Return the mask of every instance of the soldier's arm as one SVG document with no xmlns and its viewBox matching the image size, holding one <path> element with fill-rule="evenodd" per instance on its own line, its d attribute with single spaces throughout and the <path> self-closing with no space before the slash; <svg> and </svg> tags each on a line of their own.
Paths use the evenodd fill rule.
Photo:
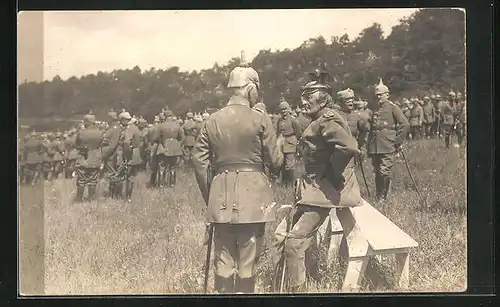
<svg viewBox="0 0 500 307">
<path fill-rule="evenodd" d="M 205 125 L 201 130 L 192 151 L 192 162 L 194 167 L 196 179 L 201 192 L 206 204 L 208 204 L 209 194 L 210 189 L 209 185 L 208 170 L 210 166 L 210 147 L 208 131 Z"/>
<path fill-rule="evenodd" d="M 392 113 L 393 113 L 394 120 L 396 124 L 396 144 L 401 145 L 404 141 L 408 132 L 410 125 L 407 118 L 404 115 L 400 109 L 400 108 L 394 105 Z"/>
<path fill-rule="evenodd" d="M 297 119 L 293 118 L 292 120 L 292 124 L 296 138 L 299 139 L 302 135 L 303 132 L 301 127 Z"/>
<path fill-rule="evenodd" d="M 371 116 L 370 112 L 366 113 L 368 114 L 363 114 L 359 119 L 357 123 L 358 133 L 357 140 L 358 144 L 358 148 L 363 152 L 366 151 L 366 146 L 369 132 L 370 128 L 370 124 L 369 120 Z"/>
<path fill-rule="evenodd" d="M 355 139 L 348 131 L 344 129 L 342 124 L 338 122 L 342 120 L 341 118 L 335 120 L 331 119 L 323 123 L 320 132 L 326 143 L 333 147 L 333 152 L 329 159 L 331 165 L 333 170 L 333 178 L 337 179 L 343 178 L 342 173 L 352 158 L 359 154 L 358 145 Z"/>
<path fill-rule="evenodd" d="M 270 163 L 269 167 L 274 171 L 278 169 L 282 166 L 284 158 L 279 145 L 278 147 L 278 140 L 272 123 L 269 117 L 263 115 L 261 125 L 262 125 L 261 129 L 263 152 L 264 158 L 263 156 L 264 161 Z"/>
</svg>

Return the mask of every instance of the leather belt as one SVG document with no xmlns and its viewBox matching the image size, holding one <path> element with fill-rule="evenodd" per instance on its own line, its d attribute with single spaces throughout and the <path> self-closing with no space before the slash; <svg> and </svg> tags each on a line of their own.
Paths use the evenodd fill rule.
<svg viewBox="0 0 500 307">
<path fill-rule="evenodd" d="M 216 165 L 214 169 L 216 174 L 227 172 L 264 172 L 264 168 L 263 164 L 259 163 L 227 163 L 229 164 L 220 165 Z"/>
</svg>

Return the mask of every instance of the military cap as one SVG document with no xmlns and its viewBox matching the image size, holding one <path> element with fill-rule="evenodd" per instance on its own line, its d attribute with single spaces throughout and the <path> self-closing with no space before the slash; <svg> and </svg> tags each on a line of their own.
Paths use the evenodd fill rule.
<svg viewBox="0 0 500 307">
<path fill-rule="evenodd" d="M 430 99 L 430 97 L 428 96 L 424 96 L 423 99 L 425 101 L 429 101 Z"/>
<path fill-rule="evenodd" d="M 258 74 L 253 68 L 249 67 L 244 55 L 243 51 L 241 54 L 241 60 L 240 65 L 232 70 L 230 74 L 227 86 L 229 88 L 237 88 L 246 86 L 250 83 L 255 83 L 258 89 L 260 86 L 260 82 Z"/>
<path fill-rule="evenodd" d="M 448 94 L 448 96 L 452 96 L 455 97 L 456 95 L 456 93 L 452 91 L 451 90 Z"/>
<path fill-rule="evenodd" d="M 95 116 L 91 114 L 86 114 L 83 119 L 84 122 L 89 123 L 95 123 Z"/>
<path fill-rule="evenodd" d="M 256 103 L 253 108 L 257 110 L 259 110 L 265 112 L 266 112 L 266 107 L 264 103 L 262 102 L 258 102 L 260 103 Z"/>
<path fill-rule="evenodd" d="M 173 116 L 173 114 L 172 110 L 169 109 L 165 110 L 162 114 L 161 112 L 160 116 L 163 115 L 165 117 L 169 117 Z"/>
<path fill-rule="evenodd" d="M 325 72 L 321 72 L 318 68 L 313 72 L 308 74 L 311 80 L 306 85 L 302 87 L 302 95 L 307 94 L 311 94 L 318 91 L 324 91 L 330 94 L 331 96 L 331 88 L 327 83 L 327 78 L 329 74 Z"/>
<path fill-rule="evenodd" d="M 388 93 L 389 93 L 389 88 L 383 83 L 382 78 L 379 78 L 379 82 L 375 87 L 375 95 L 383 94 Z"/>
<path fill-rule="evenodd" d="M 434 94 L 433 93 L 430 97 L 430 99 L 435 100 L 436 99 L 436 95 Z"/>
<path fill-rule="evenodd" d="M 279 108 L 282 110 L 289 109 L 290 107 L 291 106 L 287 103 L 289 102 L 283 101 L 279 104 Z"/>
<path fill-rule="evenodd" d="M 436 94 L 436 99 L 441 99 L 442 98 L 440 94 Z"/>
<path fill-rule="evenodd" d="M 337 97 L 342 100 L 346 100 L 349 99 L 354 98 L 354 91 L 352 89 L 348 88 L 347 89 L 337 92 Z"/>
<path fill-rule="evenodd" d="M 191 112 L 187 112 L 186 117 L 189 118 L 193 118 L 193 113 Z"/>
<path fill-rule="evenodd" d="M 122 119 L 131 120 L 132 118 L 130 114 L 128 113 L 130 112 L 123 112 L 119 115 L 119 119 L 122 120 Z"/>
</svg>

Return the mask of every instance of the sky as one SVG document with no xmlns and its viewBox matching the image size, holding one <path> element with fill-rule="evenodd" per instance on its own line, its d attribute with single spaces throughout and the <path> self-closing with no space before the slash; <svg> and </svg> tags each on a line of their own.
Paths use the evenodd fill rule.
<svg viewBox="0 0 500 307">
<path fill-rule="evenodd" d="M 381 25 L 385 35 L 389 35 L 393 26 L 398 24 L 401 18 L 410 16 L 417 9 L 308 9 L 306 10 L 267 10 L 155 11 L 81 11 L 21 12 L 18 16 L 18 82 L 50 80 L 57 75 L 64 79 L 74 76 L 79 77 L 86 74 L 131 68 L 137 65 L 142 69 L 153 67 L 160 69 L 177 66 L 183 71 L 198 70 L 212 67 L 214 63 L 224 64 L 234 57 L 238 57 L 243 49 L 250 62 L 261 49 L 281 50 L 288 48 L 293 49 L 301 45 L 305 40 L 322 35 L 328 42 L 332 36 L 340 36 L 347 33 L 351 39 L 356 38 L 362 30 L 376 22 Z"/>
</svg>

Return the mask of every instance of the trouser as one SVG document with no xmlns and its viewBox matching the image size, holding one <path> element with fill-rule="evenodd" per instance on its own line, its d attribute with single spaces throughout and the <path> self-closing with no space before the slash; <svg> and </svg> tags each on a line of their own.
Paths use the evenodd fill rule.
<svg viewBox="0 0 500 307">
<path fill-rule="evenodd" d="M 88 200 L 90 201 L 94 199 L 99 178 L 99 168 L 90 168 L 78 166 L 75 170 L 77 174 L 77 179 L 76 183 L 77 187 L 77 191 L 75 201 L 82 201 L 85 187 L 88 187 Z"/>
<path fill-rule="evenodd" d="M 249 224 L 215 224 L 214 233 L 214 271 L 215 269 L 214 285 L 217 292 L 222 293 L 233 293 L 238 292 L 249 293 L 253 293 L 255 289 L 255 274 L 257 265 L 261 252 L 264 237 L 265 227 L 265 223 L 251 223 Z"/>
<path fill-rule="evenodd" d="M 292 153 L 284 153 L 284 159 L 282 175 L 282 180 L 285 184 L 290 185 L 288 184 L 293 184 L 295 179 L 295 175 L 294 173 L 296 160 L 295 157 L 295 152 L 290 152 Z"/>
<path fill-rule="evenodd" d="M 158 162 L 159 163 L 158 170 L 158 177 L 160 186 L 168 186 L 173 187 L 176 182 L 176 169 L 178 165 L 179 161 L 179 156 L 170 156 L 158 155 Z"/>
<path fill-rule="evenodd" d="M 138 172 L 140 168 L 140 164 L 135 165 L 118 165 L 115 173 L 110 178 L 110 182 L 112 185 L 111 190 L 111 196 L 116 199 L 123 198 L 123 192 L 126 200 L 131 201 L 131 199 Z"/>
<path fill-rule="evenodd" d="M 153 187 L 157 185 L 158 169 L 159 164 L 158 162 L 159 160 L 157 155 L 151 155 L 150 158 L 149 162 L 149 166 L 151 170 L 151 172 L 149 184 L 152 188 Z"/>
<path fill-rule="evenodd" d="M 376 196 L 377 199 L 385 199 L 387 198 L 390 182 L 390 178 L 395 157 L 394 153 L 384 153 L 382 154 L 370 154 L 372 160 L 372 164 L 375 176 Z"/>
<path fill-rule="evenodd" d="M 275 273 L 275 281 L 281 281 L 282 271 L 283 267 L 282 263 L 286 261 L 285 271 L 289 287 L 292 292 L 300 291 L 305 285 L 307 275 L 306 268 L 306 252 L 314 242 L 316 233 L 319 228 L 328 216 L 331 208 L 327 208 L 304 205 L 298 205 L 291 214 L 291 221 L 290 230 L 286 237 L 287 219 L 284 219 L 278 226 L 275 232 L 275 237 L 273 260 L 275 267 L 280 266 Z M 275 288 L 280 287 L 275 283 Z"/>
<path fill-rule="evenodd" d="M 190 163 L 192 156 L 192 152 L 193 146 L 186 146 L 186 144 L 183 148 L 183 159 L 185 164 L 186 164 Z"/>
<path fill-rule="evenodd" d="M 420 140 L 421 138 L 422 126 L 411 126 L 410 131 L 411 131 L 412 139 L 415 140 Z"/>
<path fill-rule="evenodd" d="M 72 160 L 67 160 L 65 166 L 64 170 L 65 176 L 65 178 L 69 179 L 73 177 L 73 174 L 75 166 L 76 160 L 74 159 L 70 159 Z"/>
<path fill-rule="evenodd" d="M 42 166 L 41 163 L 37 163 L 33 164 L 25 164 L 23 168 L 23 177 L 22 182 L 26 183 L 27 184 L 35 185 L 39 178 L 42 170 Z"/>
<path fill-rule="evenodd" d="M 462 127 L 460 123 L 458 123 L 454 129 L 454 125 L 449 124 L 445 125 L 444 126 L 445 143 L 446 147 L 449 147 L 452 140 L 452 135 L 455 134 L 457 135 L 457 140 L 458 144 L 462 144 Z"/>
<path fill-rule="evenodd" d="M 423 126 L 423 132 L 425 136 L 425 137 L 430 138 L 432 135 L 432 131 L 433 123 L 424 123 Z"/>
</svg>

